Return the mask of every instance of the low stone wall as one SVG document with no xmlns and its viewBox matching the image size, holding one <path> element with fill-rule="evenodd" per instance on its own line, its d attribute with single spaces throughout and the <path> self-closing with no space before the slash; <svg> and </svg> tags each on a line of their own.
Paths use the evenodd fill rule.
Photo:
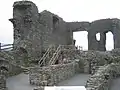
<svg viewBox="0 0 120 90">
<path fill-rule="evenodd" d="M 112 64 L 102 66 L 100 67 L 99 68 L 96 72 L 92 75 L 91 76 L 87 82 L 86 85 L 86 89 L 89 90 L 109 90 L 110 84 L 112 83 L 109 83 L 113 80 L 112 79 L 117 77 L 120 76 L 120 64 L 110 63 Z"/>
<path fill-rule="evenodd" d="M 30 68 L 29 78 L 30 84 L 40 86 L 45 86 L 56 85 L 61 81 L 71 77 L 75 74 L 76 63 L 74 62 L 70 62 L 72 63 L 62 64 L 53 65 L 46 67 L 36 67 Z"/>
<path fill-rule="evenodd" d="M 9 70 L 9 76 L 14 76 L 19 74 L 23 72 L 23 70 L 20 66 L 14 65 L 13 64 L 11 70 Z"/>
<path fill-rule="evenodd" d="M 0 90 L 7 90 L 6 83 L 6 79 L 5 75 L 0 75 Z"/>
<path fill-rule="evenodd" d="M 17 58 L 16 60 L 14 53 L 17 51 L 4 51 L 0 52 L 0 67 L 6 67 L 4 68 L 8 69 L 8 76 L 12 76 L 20 74 L 23 70 L 21 68 L 21 64 L 16 62 L 19 60 Z M 16 55 L 16 57 L 17 57 L 17 56 Z M 22 59 L 21 58 L 21 60 L 22 60 Z"/>
<path fill-rule="evenodd" d="M 91 50 L 87 51 L 81 51 L 80 53 L 76 54 L 78 56 L 76 57 L 80 59 L 80 63 L 83 64 L 84 72 L 85 73 L 94 74 L 94 72 L 97 66 L 103 66 L 103 65 L 112 63 L 114 60 L 114 59 L 110 52 L 106 52 L 94 51 Z"/>
</svg>

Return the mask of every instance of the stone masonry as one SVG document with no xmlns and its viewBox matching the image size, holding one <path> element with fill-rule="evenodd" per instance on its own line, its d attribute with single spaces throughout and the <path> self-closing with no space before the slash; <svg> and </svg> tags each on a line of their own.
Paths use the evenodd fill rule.
<svg viewBox="0 0 120 90">
<path fill-rule="evenodd" d="M 119 36 L 120 30 L 119 32 L 120 26 L 120 20 L 115 18 L 111 19 L 103 19 L 94 21 L 90 23 L 90 22 L 83 21 L 85 22 L 66 22 L 60 17 L 46 10 L 42 11 L 44 12 L 39 13 L 37 6 L 32 2 L 30 1 L 18 1 L 14 3 L 13 8 L 13 18 L 9 19 L 13 24 L 14 30 L 14 50 L 19 49 L 23 50 L 28 54 L 28 58 L 33 61 L 37 60 L 42 57 L 44 53 L 45 53 L 49 46 L 50 45 L 74 45 L 75 43 L 73 39 L 73 32 L 78 31 L 87 31 L 88 33 L 88 49 L 91 50 L 105 51 L 107 49 L 105 48 L 106 42 L 105 44 L 106 38 L 106 33 L 109 31 L 111 31 L 114 37 L 114 48 L 119 48 L 120 46 L 120 41 Z M 96 36 L 97 33 L 100 33 L 100 41 L 97 41 Z"/>
<path fill-rule="evenodd" d="M 86 84 L 86 89 L 89 90 L 109 90 L 111 83 L 114 78 L 120 77 L 120 65 L 119 64 L 111 63 L 112 64 L 102 66 L 100 67 L 99 68 L 89 79 Z"/>
<path fill-rule="evenodd" d="M 0 90 L 7 90 L 6 83 L 6 77 L 4 75 L 0 75 Z"/>
<path fill-rule="evenodd" d="M 71 77 L 75 74 L 75 67 L 76 63 L 74 62 L 70 62 L 72 63 L 63 64 L 53 65 L 45 67 L 34 67 L 30 69 L 29 78 L 30 84 L 40 86 L 52 86 L 50 85 L 54 86 L 52 85 L 58 85 L 56 84 L 63 80 L 67 79 Z"/>
<path fill-rule="evenodd" d="M 8 20 L 12 22 L 14 29 L 14 37 L 13 50 L 6 52 L 1 51 L 0 54 L 0 90 L 5 90 L 7 89 L 6 84 L 6 78 L 9 76 L 16 75 L 20 73 L 25 69 L 30 68 L 29 73 L 29 80 L 30 84 L 37 85 L 35 86 L 57 85 L 57 83 L 63 80 L 67 79 L 71 77 L 76 73 L 87 73 L 91 74 L 91 76 L 87 82 L 86 85 L 87 90 L 108 90 L 110 85 L 110 81 L 114 78 L 118 77 L 120 74 L 120 67 L 119 63 L 120 59 L 120 20 L 116 18 L 110 19 L 104 19 L 98 20 L 91 22 L 65 22 L 62 18 L 57 15 L 45 10 L 42 12 L 40 14 L 37 7 L 33 2 L 29 1 L 18 1 L 13 3 L 13 18 L 12 18 Z M 75 47 L 75 40 L 73 40 L 73 32 L 77 32 L 75 31 L 84 31 L 88 32 L 88 51 L 83 51 L 75 49 L 70 50 L 68 46 L 71 45 Z M 110 51 L 111 52 L 106 51 L 105 44 L 106 46 L 106 33 L 110 31 L 111 32 L 112 32 L 114 40 L 114 50 Z M 37 63 L 41 60 L 45 61 L 45 65 L 42 66 L 44 67 L 40 67 L 40 63 Z M 52 47 L 52 45 L 58 48 L 52 49 L 49 51 L 53 53 L 51 53 L 47 52 L 47 51 L 51 45 Z M 100 38 L 99 42 L 96 38 L 96 34 L 100 32 Z M 59 49 L 60 44 L 61 45 L 65 46 L 69 49 L 63 48 L 63 50 Z M 36 90 L 41 90 L 41 88 L 37 89 L 33 89 Z M 41 58 L 45 56 L 45 58 L 41 59 Z"/>
</svg>

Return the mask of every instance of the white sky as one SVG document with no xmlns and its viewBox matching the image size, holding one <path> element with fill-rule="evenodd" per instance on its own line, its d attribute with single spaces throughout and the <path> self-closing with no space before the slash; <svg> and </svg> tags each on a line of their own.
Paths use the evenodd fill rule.
<svg viewBox="0 0 120 90">
<path fill-rule="evenodd" d="M 90 21 L 90 22 L 98 19 L 111 18 L 120 18 L 120 10 L 119 12 L 120 6 L 120 0 L 30 0 L 32 1 L 38 6 L 39 12 L 44 11 L 42 10 L 47 10 L 51 11 L 51 12 L 56 14 L 63 18 L 66 21 Z M 15 0 L 1 0 L 0 5 L 0 12 L 1 10 L 0 19 L 0 42 L 5 43 L 12 43 L 13 41 L 13 27 L 11 23 L 11 22 L 8 21 L 9 18 L 12 18 L 13 8 L 14 7 L 12 7 Z M 85 45 L 85 49 L 87 49 L 86 46 L 87 48 L 87 43 L 84 43 L 85 41 L 84 39 L 83 41 L 83 37 L 87 37 L 85 33 L 83 34 L 79 34 L 79 35 L 74 33 L 74 38 L 77 39 L 77 42 L 80 46 L 80 43 L 78 43 L 81 42 Z M 111 45 L 111 41 L 107 41 L 109 42 L 109 45 Z M 109 39 L 111 40 L 112 37 L 110 35 Z M 109 49 L 113 47 L 111 46 L 109 46 Z M 78 39 L 80 41 L 78 42 Z"/>
</svg>

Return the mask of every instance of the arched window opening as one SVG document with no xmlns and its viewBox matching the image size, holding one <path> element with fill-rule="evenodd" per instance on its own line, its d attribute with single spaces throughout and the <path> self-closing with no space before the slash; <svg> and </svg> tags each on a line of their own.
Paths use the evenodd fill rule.
<svg viewBox="0 0 120 90">
<path fill-rule="evenodd" d="M 100 33 L 97 33 L 96 36 L 96 40 L 99 41 L 100 41 Z"/>
<path fill-rule="evenodd" d="M 109 51 L 113 49 L 114 49 L 114 41 L 112 32 L 108 31 L 110 32 L 106 33 L 106 50 Z"/>
</svg>

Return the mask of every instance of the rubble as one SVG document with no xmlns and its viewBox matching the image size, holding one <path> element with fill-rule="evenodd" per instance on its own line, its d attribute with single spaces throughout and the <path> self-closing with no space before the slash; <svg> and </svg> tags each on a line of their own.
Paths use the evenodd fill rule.
<svg viewBox="0 0 120 90">
<path fill-rule="evenodd" d="M 99 69 L 92 75 L 91 76 L 87 82 L 86 85 L 86 89 L 89 90 L 109 90 L 110 86 L 111 83 L 113 79 L 119 77 L 120 75 L 120 64 L 113 63 L 99 67 Z"/>
</svg>

